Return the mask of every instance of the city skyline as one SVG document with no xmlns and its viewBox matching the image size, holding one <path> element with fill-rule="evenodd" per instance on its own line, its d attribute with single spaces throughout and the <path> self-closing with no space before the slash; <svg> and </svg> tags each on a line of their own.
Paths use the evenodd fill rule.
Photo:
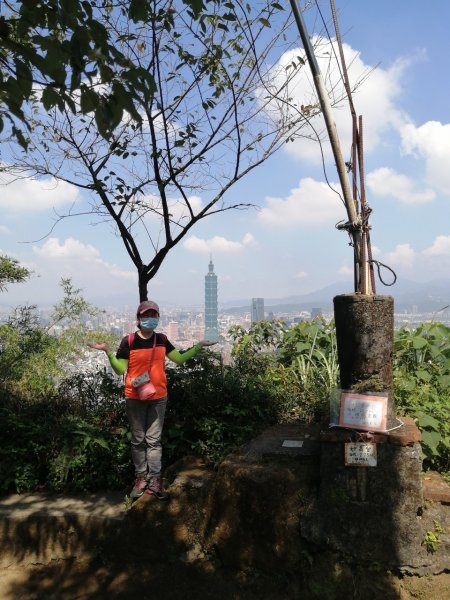
<svg viewBox="0 0 450 600">
<path fill-rule="evenodd" d="M 378 4 L 348 0 L 336 3 L 352 85 L 365 74 L 354 95 L 355 110 L 363 116 L 367 199 L 373 211 L 371 218 L 374 257 L 394 270 L 400 281 L 426 282 L 448 278 L 450 263 L 450 218 L 448 157 L 450 153 L 450 85 L 444 76 L 450 43 L 446 29 L 450 14 L 450 2 L 435 0 L 428 11 L 419 0 L 393 2 L 382 0 Z M 320 144 L 303 138 L 288 144 L 274 157 L 227 193 L 227 203 L 253 203 L 257 209 L 216 214 L 198 225 L 170 253 L 148 288 L 149 297 L 168 304 L 202 305 L 204 292 L 202 281 L 206 256 L 213 252 L 221 293 L 220 304 L 243 298 L 283 298 L 311 293 L 338 282 L 343 293 L 352 291 L 352 252 L 345 234 L 334 227 L 347 216 L 336 193 L 329 188 L 324 173 L 333 188 L 338 190 L 337 177 L 326 139 Z M 108 223 L 93 223 L 89 215 L 57 221 L 57 215 L 73 206 L 81 214 L 89 204 L 89 194 L 47 179 L 36 181 L 22 179 L 12 184 L 3 173 L 2 218 L 0 229 L 0 251 L 13 257 L 35 272 L 29 282 L 11 286 L 0 297 L 2 304 L 51 304 L 61 297 L 58 285 L 61 278 L 70 278 L 89 300 L 100 297 L 102 306 L 112 297 L 123 295 L 131 307 L 138 302 L 137 276 L 121 242 Z M 348 153 L 351 121 L 345 101 L 333 113 L 346 157 Z M 315 103 L 307 68 L 292 93 L 301 105 Z M 322 26 L 316 10 L 308 10 L 305 15 L 310 36 L 320 33 Z M 333 48 L 325 43 L 322 47 L 323 60 L 333 60 Z M 292 54 L 278 57 L 278 67 L 287 68 Z M 323 131 L 323 122 L 319 116 L 312 121 L 316 130 Z M 197 211 L 202 209 L 201 193 L 192 200 Z M 326 83 L 338 92 L 333 75 Z M 382 294 L 390 292 L 379 285 Z M 405 27 L 406 8 L 409 23 Z M 296 53 L 301 56 L 300 42 Z"/>
</svg>

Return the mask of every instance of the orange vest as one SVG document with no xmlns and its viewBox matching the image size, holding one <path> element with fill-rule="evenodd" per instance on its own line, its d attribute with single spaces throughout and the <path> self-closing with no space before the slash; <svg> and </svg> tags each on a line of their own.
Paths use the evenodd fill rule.
<svg viewBox="0 0 450 600">
<path fill-rule="evenodd" d="M 167 380 L 165 370 L 166 344 L 144 349 L 130 349 L 128 368 L 125 377 L 125 398 L 139 399 L 138 392 L 131 384 L 131 380 L 145 372 L 149 372 L 151 380 L 156 389 L 156 393 L 148 401 L 157 400 L 167 396 Z M 162 334 L 156 334 L 161 338 Z M 163 341 L 166 339 L 164 335 Z"/>
</svg>

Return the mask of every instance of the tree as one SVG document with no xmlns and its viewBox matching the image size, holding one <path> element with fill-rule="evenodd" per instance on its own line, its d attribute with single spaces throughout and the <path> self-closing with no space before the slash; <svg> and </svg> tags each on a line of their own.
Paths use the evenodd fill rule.
<svg viewBox="0 0 450 600">
<path fill-rule="evenodd" d="M 100 11 L 99 18 L 108 32 L 110 42 L 133 65 L 134 73 L 146 72 L 156 84 L 154 90 L 144 87 L 135 90 L 134 101 L 142 117 L 140 125 L 132 118 L 132 106 L 109 105 L 109 137 L 98 125 L 96 101 L 88 90 L 100 91 L 102 85 L 96 84 L 71 99 L 80 110 L 73 111 L 56 107 L 44 115 L 39 102 L 29 114 L 30 126 L 29 152 L 24 156 L 16 152 L 13 163 L 2 168 L 18 176 L 53 176 L 89 192 L 92 213 L 100 219 L 112 220 L 138 273 L 140 300 L 147 299 L 147 284 L 156 274 L 168 252 L 204 217 L 228 210 L 247 208 L 251 203 L 225 204 L 225 196 L 230 187 L 266 160 L 286 142 L 305 133 L 309 118 L 317 108 L 308 106 L 293 110 L 290 86 L 305 60 L 295 56 L 281 78 L 276 76 L 275 62 L 297 40 L 289 41 L 289 14 L 283 12 L 280 4 L 262 0 L 251 4 L 219 0 L 207 4 L 208 9 L 197 17 L 180 1 L 159 0 L 146 15 L 146 25 L 124 18 L 120 8 Z M 110 89 L 115 90 L 116 80 L 111 80 Z"/>
<path fill-rule="evenodd" d="M 0 133 L 3 129 L 5 119 L 10 125 L 12 133 L 25 149 L 28 142 L 21 128 L 28 125 L 23 108 L 24 104 L 33 100 L 33 84 L 42 87 L 42 104 L 46 109 L 67 107 L 72 111 L 90 112 L 92 105 L 96 106 L 95 118 L 100 132 L 106 136 L 110 133 L 110 115 L 126 108 L 136 121 L 140 122 L 140 114 L 134 107 L 137 92 L 151 94 L 156 87 L 151 73 L 141 70 L 135 70 L 133 62 L 115 45 L 115 38 L 100 17 L 104 14 L 112 13 L 115 7 L 122 17 L 140 25 L 146 22 L 156 3 L 150 0 L 133 0 L 126 2 L 106 0 L 89 1 L 83 0 L 3 0 L 0 7 Z M 197 18 L 204 7 L 203 0 L 182 0 L 193 18 Z M 77 90 L 80 94 L 81 102 L 77 105 L 71 96 Z M 92 85 L 92 81 L 98 81 L 107 87 L 95 89 Z"/>
<path fill-rule="evenodd" d="M 20 265 L 18 261 L 5 255 L 0 255 L 0 292 L 7 290 L 6 286 L 11 283 L 21 283 L 28 279 L 32 273 L 29 269 Z"/>
<path fill-rule="evenodd" d="M 88 342 L 96 337 L 96 333 L 88 331 L 81 318 L 87 316 L 96 317 L 102 312 L 88 303 L 82 296 L 82 290 L 74 287 L 70 279 L 62 279 L 60 283 L 63 294 L 62 300 L 54 305 L 46 325 L 42 325 L 36 306 L 17 306 L 5 323 L 0 325 L 0 356 L 2 367 L 0 375 L 0 394 L 5 393 L 13 396 L 31 399 L 54 392 L 58 382 L 79 369 L 78 365 Z"/>
</svg>

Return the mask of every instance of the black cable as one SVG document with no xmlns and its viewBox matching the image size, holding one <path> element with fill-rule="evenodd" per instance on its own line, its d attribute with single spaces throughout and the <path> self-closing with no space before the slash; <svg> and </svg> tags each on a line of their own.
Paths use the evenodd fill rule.
<svg viewBox="0 0 450 600">
<path fill-rule="evenodd" d="M 371 263 L 376 265 L 379 279 L 383 285 L 387 287 L 391 286 L 395 284 L 397 279 L 397 276 L 393 269 L 384 264 L 379 261 L 375 260 L 370 260 Z M 383 267 L 392 273 L 394 277 L 393 281 L 391 283 L 387 283 L 382 279 L 380 269 L 382 267 Z"/>
</svg>

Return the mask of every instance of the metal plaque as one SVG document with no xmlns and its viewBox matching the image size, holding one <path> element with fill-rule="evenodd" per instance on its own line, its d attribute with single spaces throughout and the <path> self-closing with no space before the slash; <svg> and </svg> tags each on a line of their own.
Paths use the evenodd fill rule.
<svg viewBox="0 0 450 600">
<path fill-rule="evenodd" d="M 292 440 L 286 439 L 288 440 L 284 440 L 282 444 L 282 447 L 294 448 L 295 447 L 302 447 L 303 445 L 303 441 L 297 440 Z"/>
<path fill-rule="evenodd" d="M 357 442 L 353 443 L 345 443 L 345 466 L 377 467 L 377 445 L 374 443 Z"/>
</svg>

